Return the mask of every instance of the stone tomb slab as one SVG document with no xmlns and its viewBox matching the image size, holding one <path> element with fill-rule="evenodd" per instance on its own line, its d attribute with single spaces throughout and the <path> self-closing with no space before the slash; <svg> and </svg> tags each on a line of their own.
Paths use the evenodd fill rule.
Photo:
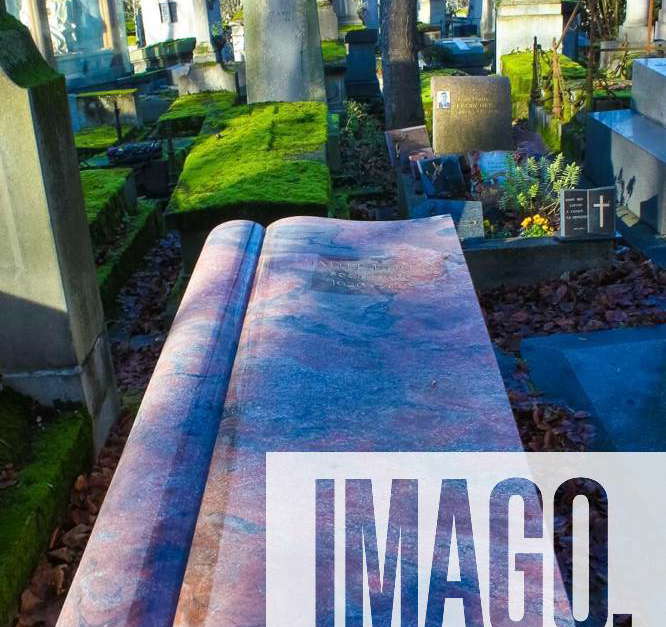
<svg viewBox="0 0 666 627">
<path fill-rule="evenodd" d="M 301 217 L 277 221 L 267 229 L 242 221 L 228 222 L 214 230 L 204 248 L 143 404 L 61 616 L 61 625 L 89 624 L 266 625 L 266 457 L 269 452 L 523 451 L 522 445 L 453 222 L 448 215 L 420 220 L 367 222 Z M 569 610 L 558 605 L 559 618 Z"/>
<path fill-rule="evenodd" d="M 454 221 L 458 235 L 461 241 L 484 238 L 483 215 L 483 204 L 479 201 L 428 199 L 415 206 L 410 212 L 409 217 L 413 219 L 424 218 L 439 215 L 451 215 Z"/>
<path fill-rule="evenodd" d="M 666 126 L 666 58 L 645 58 L 634 60 L 632 72 L 632 106 L 636 111 L 662 126 Z"/>
<path fill-rule="evenodd" d="M 528 364 L 532 381 L 549 399 L 567 404 L 574 409 L 590 412 L 597 423 L 598 433 L 595 450 L 642 451 L 666 451 L 666 339 L 666 325 L 649 328 L 623 329 L 576 334 L 562 334 L 525 339 L 521 345 L 521 354 Z"/>
<path fill-rule="evenodd" d="M 456 153 L 466 153 L 474 151 L 513 150 L 512 125 L 511 90 L 508 78 L 497 76 L 433 76 L 431 80 L 431 89 L 433 100 L 433 141 L 435 154 Z"/>
</svg>

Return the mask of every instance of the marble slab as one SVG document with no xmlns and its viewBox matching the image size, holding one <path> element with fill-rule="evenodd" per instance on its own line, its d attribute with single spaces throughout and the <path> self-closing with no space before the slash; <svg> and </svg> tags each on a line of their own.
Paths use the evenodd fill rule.
<svg viewBox="0 0 666 627">
<path fill-rule="evenodd" d="M 451 216 L 437 216 L 418 220 L 365 222 L 299 217 L 278 221 L 267 229 L 261 245 L 261 229 L 240 221 L 217 228 L 207 243 L 141 409 L 140 414 L 64 608 L 60 625 L 160 625 L 257 626 L 266 625 L 266 454 L 280 452 L 394 452 L 481 451 L 521 452 L 522 445 Z M 566 603 L 558 605 L 558 616 L 569 626 Z M 462 547 L 472 539 L 459 530 Z M 252 291 L 243 314 L 250 282 Z"/>
<path fill-rule="evenodd" d="M 135 423 L 59 619 L 58 625 L 169 625 L 173 617 L 220 419 L 236 346 L 263 236 L 263 228 L 250 222 L 229 222 L 211 233 L 190 282 L 147 390 Z"/>
</svg>

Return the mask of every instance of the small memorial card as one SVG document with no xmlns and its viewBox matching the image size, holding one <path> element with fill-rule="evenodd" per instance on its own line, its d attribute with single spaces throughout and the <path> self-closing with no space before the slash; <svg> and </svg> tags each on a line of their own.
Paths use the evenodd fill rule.
<svg viewBox="0 0 666 627">
<path fill-rule="evenodd" d="M 563 190 L 560 194 L 560 238 L 565 239 L 578 239 L 611 238 L 615 237 L 616 191 L 614 187 L 574 190 Z"/>
</svg>

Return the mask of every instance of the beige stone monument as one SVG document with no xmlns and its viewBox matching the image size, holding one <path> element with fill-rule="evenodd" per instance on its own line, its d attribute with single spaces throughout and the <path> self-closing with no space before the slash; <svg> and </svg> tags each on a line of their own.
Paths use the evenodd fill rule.
<svg viewBox="0 0 666 627">
<path fill-rule="evenodd" d="M 433 146 L 436 154 L 465 153 L 472 151 L 513 150 L 512 129 L 511 93 L 509 80 L 505 77 L 495 76 L 434 76 L 431 80 L 431 88 L 433 100 Z"/>
<path fill-rule="evenodd" d="M 45 404 L 58 401 L 83 404 L 93 417 L 95 444 L 101 446 L 118 412 L 118 400 L 85 211 L 63 76 L 54 72 L 39 53 L 26 27 L 4 11 L 4 0 L 0 0 L 0 92 L 3 98 L 0 118 L 0 298 L 0 373 L 3 383 Z"/>
</svg>

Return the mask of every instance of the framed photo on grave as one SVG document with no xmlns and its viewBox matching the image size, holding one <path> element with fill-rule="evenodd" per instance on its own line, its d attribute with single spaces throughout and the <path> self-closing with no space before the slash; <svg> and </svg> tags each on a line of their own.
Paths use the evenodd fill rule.
<svg viewBox="0 0 666 627">
<path fill-rule="evenodd" d="M 560 231 L 559 238 L 564 240 L 575 239 L 606 239 L 615 237 L 616 193 L 615 187 L 603 187 L 605 188 L 561 190 L 560 195 Z"/>
</svg>

